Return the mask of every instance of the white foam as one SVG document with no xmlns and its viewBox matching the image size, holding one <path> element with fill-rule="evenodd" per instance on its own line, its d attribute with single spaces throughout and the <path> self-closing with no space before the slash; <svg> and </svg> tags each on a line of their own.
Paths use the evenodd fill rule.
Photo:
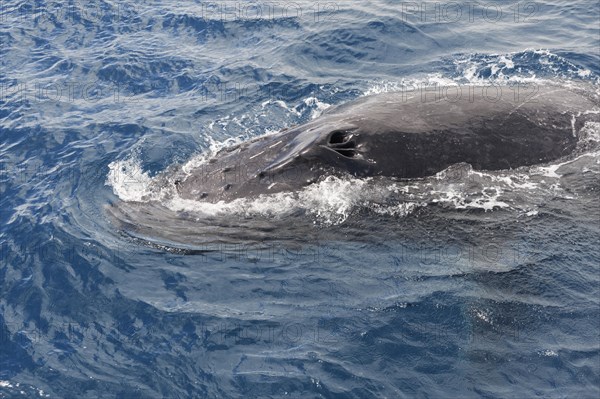
<svg viewBox="0 0 600 399">
<path fill-rule="evenodd" d="M 370 179 L 361 179 L 348 177 L 344 178 L 332 176 L 328 176 L 321 181 L 306 187 L 296 192 L 282 192 L 274 194 L 262 195 L 255 199 L 238 199 L 228 202 L 210 203 L 183 199 L 176 196 L 165 204 L 169 208 L 174 211 L 192 211 L 200 214 L 213 216 L 228 214 L 239 214 L 247 216 L 282 216 L 300 210 L 314 216 L 319 223 L 330 224 L 338 224 L 346 220 L 353 210 L 362 205 L 366 205 L 374 198 L 381 198 L 389 192 L 384 188 L 370 185 Z M 391 215 L 405 215 L 409 213 L 415 208 L 417 204 L 396 204 L 386 211 L 381 206 L 377 208 L 379 212 L 385 212 Z"/>
<path fill-rule="evenodd" d="M 301 107 L 303 105 L 311 109 L 310 118 L 314 119 L 321 115 L 322 112 L 332 105 L 324 102 L 313 96 L 304 99 L 299 105 L 292 107 L 285 102 L 281 100 L 276 100 L 270 99 L 265 101 L 260 104 L 263 109 L 270 105 L 276 105 L 282 108 L 291 114 L 298 117 L 302 117 Z"/>
<path fill-rule="evenodd" d="M 502 63 L 504 63 L 506 69 L 514 69 L 514 63 L 511 58 L 510 58 L 506 56 L 501 56 L 499 60 Z"/>
<path fill-rule="evenodd" d="M 404 203 L 400 203 L 396 205 L 388 205 L 372 204 L 370 207 L 371 210 L 378 214 L 384 215 L 395 216 L 406 216 L 410 214 L 419 207 L 425 207 L 427 204 L 424 202 L 408 202 Z"/>
<path fill-rule="evenodd" d="M 147 172 L 143 171 L 141 163 L 136 155 L 130 158 L 113 162 L 109 164 L 109 172 L 107 176 L 106 184 L 112 187 L 114 194 L 123 200 L 128 202 L 137 201 L 146 201 L 146 197 L 154 197 L 151 188 L 152 179 Z"/>
<path fill-rule="evenodd" d="M 459 84 L 456 80 L 446 77 L 439 73 L 432 73 L 420 78 L 410 79 L 404 79 L 400 81 L 381 81 L 374 83 L 363 92 L 362 96 L 366 96 L 384 93 L 403 92 L 413 90 L 420 87 L 437 86 L 441 87 L 457 85 Z"/>
<path fill-rule="evenodd" d="M 559 170 L 562 166 L 569 165 L 583 158 L 591 157 L 596 158 L 600 157 L 600 151 L 594 151 L 578 155 L 578 156 L 572 159 L 557 163 L 545 166 L 535 166 L 531 168 L 530 173 L 537 175 L 541 175 L 551 178 L 560 179 L 563 175 L 559 173 L 558 174 Z"/>
<path fill-rule="evenodd" d="M 580 131 L 579 134 L 582 140 L 586 142 L 600 142 L 600 123 L 587 121 Z"/>
<path fill-rule="evenodd" d="M 204 152 L 191 157 L 186 163 L 182 165 L 182 169 L 185 173 L 189 173 L 193 170 L 201 166 L 223 149 L 237 145 L 245 141 L 245 139 L 241 136 L 227 138 L 226 140 L 218 141 L 208 135 L 205 140 L 206 140 L 208 146 L 208 150 Z M 268 134 L 273 134 L 269 130 Z"/>
<path fill-rule="evenodd" d="M 319 100 L 315 97 L 309 97 L 305 99 L 304 98 L 304 102 L 307 106 L 312 107 L 316 107 L 316 109 L 313 109 L 311 113 L 311 119 L 314 119 L 321 115 L 323 111 L 332 106 L 331 105 L 331 104 L 326 103 Z"/>
<path fill-rule="evenodd" d="M 451 185 L 443 191 L 432 191 L 431 194 L 438 194 L 439 198 L 433 198 L 432 203 L 443 203 L 452 205 L 456 209 L 482 209 L 485 211 L 490 211 L 496 208 L 509 208 L 509 204 L 499 199 L 503 192 L 499 187 L 489 187 L 473 195 L 469 195 L 455 185 Z"/>
<path fill-rule="evenodd" d="M 489 313 L 484 310 L 478 309 L 473 309 L 473 312 L 476 318 L 477 317 L 479 319 L 488 323 L 491 325 L 493 324 L 490 317 Z"/>
<path fill-rule="evenodd" d="M 563 163 L 550 165 L 548 166 L 544 166 L 534 167 L 532 170 L 533 173 L 540 174 L 547 177 L 554 178 L 559 178 L 563 175 L 558 174 L 557 172 L 560 167 L 568 163 L 566 162 Z"/>
</svg>

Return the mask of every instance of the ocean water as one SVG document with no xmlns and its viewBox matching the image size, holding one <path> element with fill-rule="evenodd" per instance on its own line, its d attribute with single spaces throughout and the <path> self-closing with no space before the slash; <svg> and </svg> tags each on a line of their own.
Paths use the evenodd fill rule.
<svg viewBox="0 0 600 399">
<path fill-rule="evenodd" d="M 458 84 L 500 85 L 553 82 L 584 89 L 596 102 L 600 94 L 600 2 L 592 1 L 403 2 L 390 0 L 322 2 L 122 1 L 61 2 L 8 0 L 0 2 L 0 398 L 598 398 L 600 394 L 600 126 L 590 123 L 580 133 L 580 142 L 573 156 L 544 165 L 481 173 L 462 163 L 431 177 L 410 181 L 386 182 L 330 176 L 298 192 L 218 205 L 180 199 L 160 179 L 174 165 L 194 166 L 222 147 L 312 120 L 328 108 L 365 95 L 396 91 L 415 85 Z"/>
</svg>

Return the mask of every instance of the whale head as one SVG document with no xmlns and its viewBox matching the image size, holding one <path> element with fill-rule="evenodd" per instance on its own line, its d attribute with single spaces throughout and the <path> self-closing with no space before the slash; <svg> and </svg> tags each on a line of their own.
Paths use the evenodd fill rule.
<svg viewBox="0 0 600 399">
<path fill-rule="evenodd" d="M 546 162 L 568 154 L 575 148 L 579 129 L 587 119 L 598 120 L 598 113 L 584 111 L 598 108 L 597 104 L 570 91 L 552 87 L 539 92 L 533 101 L 525 101 L 508 95 L 497 102 L 484 101 L 474 96 L 467 101 L 457 102 L 422 101 L 416 96 L 389 94 L 364 97 L 354 102 L 337 108 L 306 124 L 254 139 L 236 146 L 224 149 L 194 169 L 181 174 L 174 182 L 181 197 L 215 202 L 287 191 L 293 191 L 311 184 L 328 175 L 349 175 L 357 177 L 383 176 L 400 179 L 408 179 L 433 175 L 453 164 L 464 162 L 479 170 L 498 170 Z"/>
</svg>

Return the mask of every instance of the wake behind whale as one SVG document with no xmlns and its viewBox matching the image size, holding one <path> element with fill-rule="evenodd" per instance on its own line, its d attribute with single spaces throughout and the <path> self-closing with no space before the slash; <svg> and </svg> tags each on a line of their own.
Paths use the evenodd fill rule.
<svg viewBox="0 0 600 399">
<path fill-rule="evenodd" d="M 597 101 L 577 91 L 557 86 L 467 86 L 427 87 L 363 97 L 353 102 L 333 108 L 320 117 L 308 123 L 224 149 L 204 162 L 189 169 L 183 168 L 165 177 L 183 199 L 207 202 L 231 201 L 238 198 L 254 198 L 260 195 L 298 190 L 314 183 L 324 176 L 349 175 L 356 177 L 385 177 L 407 179 L 434 175 L 454 164 L 468 163 L 476 170 L 500 170 L 544 163 L 568 155 L 576 147 L 580 132 L 585 122 L 599 122 Z"/>
</svg>

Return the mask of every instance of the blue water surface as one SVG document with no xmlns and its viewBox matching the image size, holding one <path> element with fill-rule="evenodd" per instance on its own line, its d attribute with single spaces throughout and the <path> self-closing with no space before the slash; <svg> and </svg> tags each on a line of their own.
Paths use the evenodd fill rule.
<svg viewBox="0 0 600 399">
<path fill-rule="evenodd" d="M 462 164 L 433 179 L 394 185 L 394 202 L 362 181 L 328 180 L 296 197 L 230 206 L 175 202 L 156 188 L 156 180 L 173 165 L 185 164 L 227 143 L 237 142 L 308 121 L 329 107 L 363 96 L 421 84 L 500 84 L 557 82 L 584 87 L 591 96 L 598 95 L 600 70 L 600 3 L 596 1 L 471 2 L 331 1 L 260 2 L 205 1 L 1 1 L 0 5 L 0 398 L 40 397 L 63 398 L 600 398 L 600 159 L 598 126 L 589 126 L 575 157 L 541 167 L 479 174 Z"/>
</svg>

